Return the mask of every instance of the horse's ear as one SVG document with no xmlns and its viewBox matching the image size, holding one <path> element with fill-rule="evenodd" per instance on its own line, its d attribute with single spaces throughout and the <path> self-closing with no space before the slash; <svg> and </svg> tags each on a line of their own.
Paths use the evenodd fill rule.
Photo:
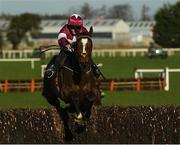
<svg viewBox="0 0 180 145">
<path fill-rule="evenodd" d="M 93 33 L 93 27 L 91 26 L 89 32 L 91 36 Z"/>
</svg>

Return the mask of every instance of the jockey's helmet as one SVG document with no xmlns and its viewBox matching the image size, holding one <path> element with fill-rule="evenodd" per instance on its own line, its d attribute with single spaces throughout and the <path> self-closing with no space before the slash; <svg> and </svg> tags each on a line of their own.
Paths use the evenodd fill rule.
<svg viewBox="0 0 180 145">
<path fill-rule="evenodd" d="M 83 20 L 81 16 L 77 14 L 75 14 L 71 15 L 68 19 L 68 28 L 69 28 L 72 35 L 77 35 L 75 34 L 79 33 L 80 30 L 83 25 Z"/>
<path fill-rule="evenodd" d="M 75 14 L 71 15 L 68 19 L 68 24 L 69 26 L 73 26 L 82 27 L 83 25 L 83 20 L 81 16 L 77 14 Z"/>
</svg>

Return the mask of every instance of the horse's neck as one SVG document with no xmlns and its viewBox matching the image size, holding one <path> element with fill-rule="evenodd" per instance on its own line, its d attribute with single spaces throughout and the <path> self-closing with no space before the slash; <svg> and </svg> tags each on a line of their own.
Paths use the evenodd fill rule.
<svg viewBox="0 0 180 145">
<path fill-rule="evenodd" d="M 64 64 L 64 67 L 67 68 L 71 69 L 72 71 L 79 72 L 78 70 L 81 69 L 79 67 L 79 63 L 77 59 L 74 54 L 72 54 L 68 56 L 68 60 L 67 58 Z"/>
<path fill-rule="evenodd" d="M 91 69 L 91 64 L 89 62 L 83 65 L 80 65 L 81 71 L 81 72 L 89 74 L 88 73 L 90 72 L 92 68 Z"/>
<path fill-rule="evenodd" d="M 86 82 L 90 81 L 93 75 L 93 71 L 91 65 L 90 65 L 84 69 L 81 69 L 81 80 L 82 82 Z"/>
</svg>

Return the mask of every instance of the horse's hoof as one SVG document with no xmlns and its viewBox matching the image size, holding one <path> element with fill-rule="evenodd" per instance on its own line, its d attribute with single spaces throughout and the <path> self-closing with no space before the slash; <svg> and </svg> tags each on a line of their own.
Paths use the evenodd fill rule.
<svg viewBox="0 0 180 145">
<path fill-rule="evenodd" d="M 82 113 L 78 113 L 80 114 L 76 115 L 74 119 L 75 123 L 77 123 L 79 125 L 83 125 L 83 118 Z"/>
<path fill-rule="evenodd" d="M 77 119 L 82 120 L 83 117 L 81 112 L 77 115 Z"/>
</svg>

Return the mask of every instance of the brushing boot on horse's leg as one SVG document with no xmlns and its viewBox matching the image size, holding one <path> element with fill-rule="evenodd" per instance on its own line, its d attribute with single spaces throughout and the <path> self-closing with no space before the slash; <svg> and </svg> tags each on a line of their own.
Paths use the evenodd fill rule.
<svg viewBox="0 0 180 145">
<path fill-rule="evenodd" d="M 45 75 L 47 78 L 51 78 L 57 74 L 59 68 L 60 68 L 64 65 L 65 59 L 66 61 L 67 56 L 66 52 L 63 50 L 62 49 L 57 57 L 56 57 L 54 65 L 50 65 L 52 66 L 50 68 L 46 70 Z"/>
</svg>

